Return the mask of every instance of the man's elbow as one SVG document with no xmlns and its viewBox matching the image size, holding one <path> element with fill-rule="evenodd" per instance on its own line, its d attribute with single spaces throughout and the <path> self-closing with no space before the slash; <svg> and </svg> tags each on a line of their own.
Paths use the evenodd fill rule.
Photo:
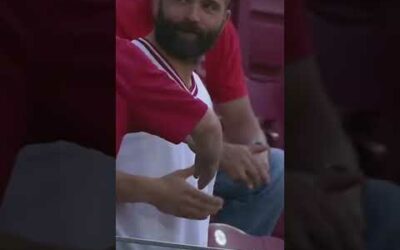
<svg viewBox="0 0 400 250">
<path fill-rule="evenodd" d="M 196 141 L 203 140 L 206 138 L 213 138 L 214 141 L 222 141 L 222 127 L 219 119 L 215 113 L 212 109 L 208 109 L 207 111 L 195 128 L 191 136 L 192 137 L 194 142 L 196 143 Z"/>
</svg>

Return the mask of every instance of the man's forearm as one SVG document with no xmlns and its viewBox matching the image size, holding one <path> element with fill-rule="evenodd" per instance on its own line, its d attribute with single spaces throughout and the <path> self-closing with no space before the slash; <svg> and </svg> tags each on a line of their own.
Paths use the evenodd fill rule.
<svg viewBox="0 0 400 250">
<path fill-rule="evenodd" d="M 154 191 L 157 187 L 156 179 L 151 178 L 142 176 L 137 176 L 125 173 L 117 170 L 116 173 L 116 192 L 117 202 L 127 202 L 134 203 L 136 202 L 151 203 L 154 195 Z"/>
<path fill-rule="evenodd" d="M 263 131 L 253 111 L 248 96 L 243 98 L 226 103 L 217 105 L 217 112 L 221 115 L 221 119 L 224 129 L 224 141 L 231 143 L 239 144 L 248 145 L 256 143 L 261 143 L 267 146 L 267 140 Z"/>
<path fill-rule="evenodd" d="M 187 141 L 192 150 L 196 152 L 196 164 L 205 165 L 218 165 L 222 151 L 222 130 L 221 125 L 217 117 L 212 110 L 208 110 L 191 135 Z"/>
</svg>

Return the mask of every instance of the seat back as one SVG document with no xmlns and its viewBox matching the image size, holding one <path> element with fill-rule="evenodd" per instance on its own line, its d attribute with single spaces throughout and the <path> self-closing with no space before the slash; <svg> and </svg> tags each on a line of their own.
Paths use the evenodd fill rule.
<svg viewBox="0 0 400 250">
<path fill-rule="evenodd" d="M 243 57 L 245 72 L 250 79 L 262 82 L 269 82 L 282 83 L 283 69 L 283 57 L 284 51 L 283 40 L 284 34 L 283 23 L 284 19 L 283 8 L 283 0 L 277 0 L 265 1 L 263 0 L 250 0 L 246 1 L 237 1 L 234 5 L 234 15 L 233 20 L 236 25 L 241 42 L 242 53 Z"/>
<path fill-rule="evenodd" d="M 247 1 L 233 1 L 233 21 L 236 25 L 241 42 L 242 54 L 245 73 L 248 79 L 247 83 L 250 97 L 253 108 L 256 114 L 260 119 L 264 129 L 269 137 L 270 144 L 275 147 L 284 147 L 284 91 L 283 78 L 284 54 L 283 39 L 284 35 L 283 22 L 283 0 L 249 0 Z M 276 135 L 280 135 L 277 140 L 273 139 Z"/>
<path fill-rule="evenodd" d="M 251 236 L 236 228 L 225 224 L 215 223 L 211 223 L 209 227 L 209 241 L 208 243 L 209 247 L 216 247 L 233 249 L 242 250 L 284 250 L 284 241 L 280 239 L 272 237 L 266 236 L 261 237 Z"/>
</svg>

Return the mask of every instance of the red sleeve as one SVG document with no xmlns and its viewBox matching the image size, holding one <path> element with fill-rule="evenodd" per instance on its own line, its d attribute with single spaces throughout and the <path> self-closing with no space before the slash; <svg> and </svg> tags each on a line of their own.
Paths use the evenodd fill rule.
<svg viewBox="0 0 400 250">
<path fill-rule="evenodd" d="M 117 96 L 117 146 L 125 133 L 131 132 L 144 131 L 161 137 L 173 143 L 180 143 L 189 135 L 197 124 L 205 114 L 208 108 L 201 100 L 196 99 L 187 92 L 183 90 L 163 72 L 156 68 L 148 58 L 137 48 L 127 40 L 117 38 L 116 68 Z"/>
<path fill-rule="evenodd" d="M 310 55 L 313 53 L 313 49 L 310 28 L 306 18 L 305 7 L 302 0 L 290 0 L 285 7 L 285 62 L 288 63 L 292 62 Z"/>
<path fill-rule="evenodd" d="M 206 73 L 205 82 L 214 102 L 219 103 L 231 101 L 243 97 L 247 95 L 247 91 L 242 63 L 241 53 L 239 39 L 235 29 L 231 21 L 229 21 L 226 25 L 219 39 L 213 49 L 206 55 L 205 68 Z"/>
</svg>

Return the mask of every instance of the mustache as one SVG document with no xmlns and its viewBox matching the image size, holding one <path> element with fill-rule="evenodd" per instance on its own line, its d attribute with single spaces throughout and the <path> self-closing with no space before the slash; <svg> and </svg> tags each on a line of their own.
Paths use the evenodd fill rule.
<svg viewBox="0 0 400 250">
<path fill-rule="evenodd" d="M 191 33 L 193 33 L 199 36 L 204 36 L 205 34 L 205 33 L 199 26 L 194 23 L 190 22 L 183 22 L 179 23 L 176 23 L 175 25 L 177 30 L 184 32 Z"/>
</svg>

